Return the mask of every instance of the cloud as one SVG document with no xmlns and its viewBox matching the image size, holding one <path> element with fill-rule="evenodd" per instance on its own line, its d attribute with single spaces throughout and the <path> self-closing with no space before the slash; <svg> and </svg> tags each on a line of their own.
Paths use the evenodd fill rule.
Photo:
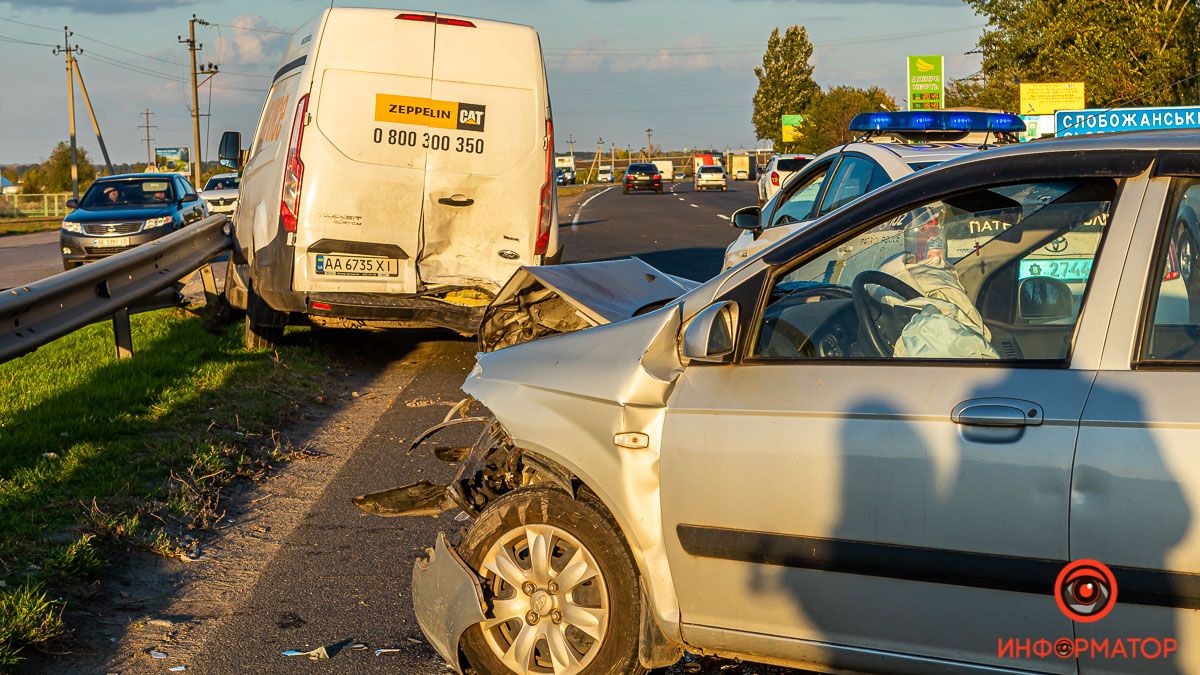
<svg viewBox="0 0 1200 675">
<path fill-rule="evenodd" d="M 285 44 L 289 36 L 275 33 L 243 29 L 262 29 L 279 30 L 261 15 L 245 14 L 230 20 L 229 25 L 236 28 L 222 27 L 214 45 L 213 52 L 222 64 L 231 64 L 261 66 L 273 66 L 279 52 Z"/>
<path fill-rule="evenodd" d="M 17 9 L 65 9 L 81 13 L 100 14 L 111 14 L 140 13 L 192 4 L 194 0 L 36 0 L 36 2 L 28 2 L 21 0 L 0 0 L 0 5 L 5 5 Z"/>
<path fill-rule="evenodd" d="M 746 67 L 746 54 L 723 54 L 710 35 L 704 33 L 694 33 L 667 47 L 643 50 L 609 49 L 605 41 L 594 38 L 568 51 L 552 62 L 554 69 L 569 73 L 598 72 L 602 71 L 614 73 L 649 72 L 671 71 L 676 72 L 710 70 Z M 588 0 L 595 2 L 619 2 L 624 0 Z"/>
</svg>

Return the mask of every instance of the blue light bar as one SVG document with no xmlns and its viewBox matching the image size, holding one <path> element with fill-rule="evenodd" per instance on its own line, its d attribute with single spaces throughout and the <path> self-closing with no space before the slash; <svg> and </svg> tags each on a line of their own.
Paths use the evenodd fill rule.
<svg viewBox="0 0 1200 675">
<path fill-rule="evenodd" d="M 900 132 L 905 133 L 936 132 L 1021 132 L 1026 130 L 1024 121 L 1018 116 L 1005 113 L 986 113 L 982 112 L 933 110 L 927 111 L 876 112 L 858 114 L 850 121 L 849 130 L 860 132 Z"/>
</svg>

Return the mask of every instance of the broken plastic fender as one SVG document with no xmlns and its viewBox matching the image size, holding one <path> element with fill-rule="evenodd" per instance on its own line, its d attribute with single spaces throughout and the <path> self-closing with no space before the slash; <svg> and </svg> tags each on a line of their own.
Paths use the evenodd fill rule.
<svg viewBox="0 0 1200 675">
<path fill-rule="evenodd" d="M 485 620 L 483 595 L 478 578 L 447 543 L 443 533 L 438 533 L 434 548 L 430 550 L 428 559 L 418 558 L 414 564 L 412 582 L 413 605 L 419 627 L 434 649 L 459 673 L 458 646 L 462 635 L 468 628 Z"/>
</svg>

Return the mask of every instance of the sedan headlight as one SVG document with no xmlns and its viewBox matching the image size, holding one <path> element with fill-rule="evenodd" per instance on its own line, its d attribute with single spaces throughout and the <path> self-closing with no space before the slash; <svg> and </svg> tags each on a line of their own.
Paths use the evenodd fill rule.
<svg viewBox="0 0 1200 675">
<path fill-rule="evenodd" d="M 81 234 L 83 233 L 82 225 L 80 223 L 64 220 L 61 227 L 64 232 L 76 233 Z"/>
<path fill-rule="evenodd" d="M 146 220 L 144 226 L 145 229 L 149 229 L 163 226 L 172 223 L 173 219 L 171 216 L 164 216 L 160 217 L 152 218 Z"/>
</svg>

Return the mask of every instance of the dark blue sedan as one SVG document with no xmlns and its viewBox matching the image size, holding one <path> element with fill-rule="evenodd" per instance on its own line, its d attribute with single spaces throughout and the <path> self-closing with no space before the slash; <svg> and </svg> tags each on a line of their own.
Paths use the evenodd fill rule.
<svg viewBox="0 0 1200 675">
<path fill-rule="evenodd" d="M 119 175 L 101 178 L 94 182 L 78 202 L 69 199 L 67 205 L 76 208 L 62 221 L 61 246 L 64 268 L 71 269 L 85 262 L 97 260 L 158 238 L 188 224 L 208 216 L 207 206 L 186 178 L 177 174 L 144 173 Z"/>
</svg>

